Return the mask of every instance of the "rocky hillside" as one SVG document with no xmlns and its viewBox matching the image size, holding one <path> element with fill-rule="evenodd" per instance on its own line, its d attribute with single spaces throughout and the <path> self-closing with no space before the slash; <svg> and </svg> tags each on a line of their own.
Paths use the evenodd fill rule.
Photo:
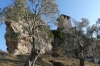
<svg viewBox="0 0 100 66">
<path fill-rule="evenodd" d="M 52 57 L 49 55 L 40 55 L 37 61 L 36 62 L 35 66 L 79 66 L 79 59 L 71 58 L 67 58 L 66 56 L 60 57 Z M 28 57 L 28 55 L 22 55 L 12 56 L 8 54 L 4 55 L 5 54 L 0 53 L 0 66 L 24 66 L 24 64 L 26 61 Z M 99 64 L 96 64 L 92 62 L 85 61 L 85 66 L 100 66 Z"/>
<path fill-rule="evenodd" d="M 22 20 L 18 20 L 18 22 L 12 21 L 11 22 L 7 21 L 5 22 L 6 26 L 6 30 L 5 37 L 6 41 L 7 51 L 11 54 L 17 55 L 20 54 L 30 54 L 32 46 L 32 42 L 31 44 L 32 40 L 32 37 L 30 35 L 31 31 L 29 30 L 31 26 L 32 28 L 32 21 L 29 21 L 30 24 L 29 25 L 26 21 L 25 23 L 23 18 Z M 44 53 L 45 51 L 46 49 L 46 51 L 51 50 L 51 46 L 52 48 L 51 44 L 51 40 L 52 40 L 48 34 L 49 34 L 49 32 L 48 28 L 40 27 L 39 29 L 39 27 L 34 30 L 35 33 L 34 34 L 35 40 L 36 48 L 41 50 L 41 53 Z M 41 18 L 40 15 L 34 15 L 37 19 L 41 19 L 40 20 L 41 21 L 37 20 L 36 23 L 33 24 L 35 28 L 36 27 L 39 25 L 43 25 L 46 26 L 46 25 L 42 19 Z M 24 28 L 23 26 L 24 24 Z"/>
</svg>

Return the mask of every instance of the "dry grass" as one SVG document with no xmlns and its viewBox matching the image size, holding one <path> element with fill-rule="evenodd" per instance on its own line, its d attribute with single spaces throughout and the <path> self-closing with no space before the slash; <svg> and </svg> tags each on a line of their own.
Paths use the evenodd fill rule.
<svg viewBox="0 0 100 66">
<path fill-rule="evenodd" d="M 79 66 L 79 59 L 70 58 L 64 57 L 60 57 L 56 58 L 48 56 L 40 56 L 36 62 L 35 66 L 52 66 L 54 65 L 50 62 L 48 61 L 53 60 L 56 62 L 59 62 L 63 64 L 65 65 L 63 66 Z M 19 55 L 21 56 L 4 56 L 6 57 L 0 56 L 0 66 L 24 66 L 24 64 L 26 61 L 28 57 L 28 56 L 23 55 L 25 56 Z M 100 66 L 100 65 L 93 63 L 94 62 L 89 62 L 85 61 L 85 66 Z"/>
<path fill-rule="evenodd" d="M 18 57 L 12 56 L 8 56 L 2 57 L 1 55 L 0 60 L 0 66 L 20 66 L 24 65 L 26 58 L 24 57 Z"/>
</svg>

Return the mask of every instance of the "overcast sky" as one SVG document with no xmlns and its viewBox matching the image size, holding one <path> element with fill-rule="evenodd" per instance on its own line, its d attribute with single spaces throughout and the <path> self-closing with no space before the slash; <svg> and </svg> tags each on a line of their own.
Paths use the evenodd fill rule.
<svg viewBox="0 0 100 66">
<path fill-rule="evenodd" d="M 91 26 L 93 23 L 94 25 L 98 17 L 99 19 L 100 17 L 100 0 L 57 0 L 57 3 L 59 7 L 60 13 L 60 14 L 64 14 L 70 16 L 72 17 L 70 18 L 73 18 L 79 21 L 81 18 L 88 18 L 90 22 Z M 5 31 L 6 33 L 5 28 L 6 26 L 3 24 L 4 25 L 0 25 L 0 49 L 1 49 L 5 51 L 6 51 L 6 43 L 4 37 Z M 0 0 L 0 8 L 2 8 L 10 4 L 11 2 L 11 0 Z M 56 29 L 56 27 L 53 27 L 53 29 Z"/>
</svg>

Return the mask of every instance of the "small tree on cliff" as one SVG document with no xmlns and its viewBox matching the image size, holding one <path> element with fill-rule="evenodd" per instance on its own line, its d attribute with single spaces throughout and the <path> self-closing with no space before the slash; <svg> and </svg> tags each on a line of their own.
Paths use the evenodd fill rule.
<svg viewBox="0 0 100 66">
<path fill-rule="evenodd" d="M 50 34 L 48 30 L 46 25 L 50 23 L 52 24 L 56 18 L 59 12 L 58 7 L 56 3 L 56 0 L 14 0 L 14 1 L 12 5 L 13 6 L 9 6 L 5 8 L 4 9 L 1 13 L 2 13 L 1 16 L 1 17 L 5 17 L 3 16 L 7 17 L 3 20 L 8 21 L 12 23 L 16 23 L 20 24 L 25 31 L 24 32 L 26 31 L 28 35 L 27 37 L 31 38 L 29 40 L 32 45 L 32 50 L 30 55 L 27 61 L 24 66 L 34 66 L 34 64 L 39 54 L 42 54 L 49 49 L 47 49 L 48 43 L 49 41 L 50 43 L 49 37 L 45 37 L 49 35 L 47 34 Z M 18 31 L 16 27 L 14 26 L 16 25 L 12 25 L 14 29 L 15 27 L 17 33 L 18 32 L 20 35 L 21 33 L 21 31 Z M 40 40 L 36 39 L 40 36 L 41 36 L 43 40 Z M 43 50 L 45 51 L 42 51 Z"/>
</svg>

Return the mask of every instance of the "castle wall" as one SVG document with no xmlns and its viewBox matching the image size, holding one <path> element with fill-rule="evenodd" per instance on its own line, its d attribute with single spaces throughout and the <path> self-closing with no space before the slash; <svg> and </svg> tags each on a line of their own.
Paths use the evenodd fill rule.
<svg viewBox="0 0 100 66">
<path fill-rule="evenodd" d="M 71 30 L 69 30 L 72 26 L 71 22 L 70 17 L 62 14 L 57 20 L 58 22 L 58 28 L 57 29 L 61 31 L 66 33 L 70 31 Z"/>
</svg>

